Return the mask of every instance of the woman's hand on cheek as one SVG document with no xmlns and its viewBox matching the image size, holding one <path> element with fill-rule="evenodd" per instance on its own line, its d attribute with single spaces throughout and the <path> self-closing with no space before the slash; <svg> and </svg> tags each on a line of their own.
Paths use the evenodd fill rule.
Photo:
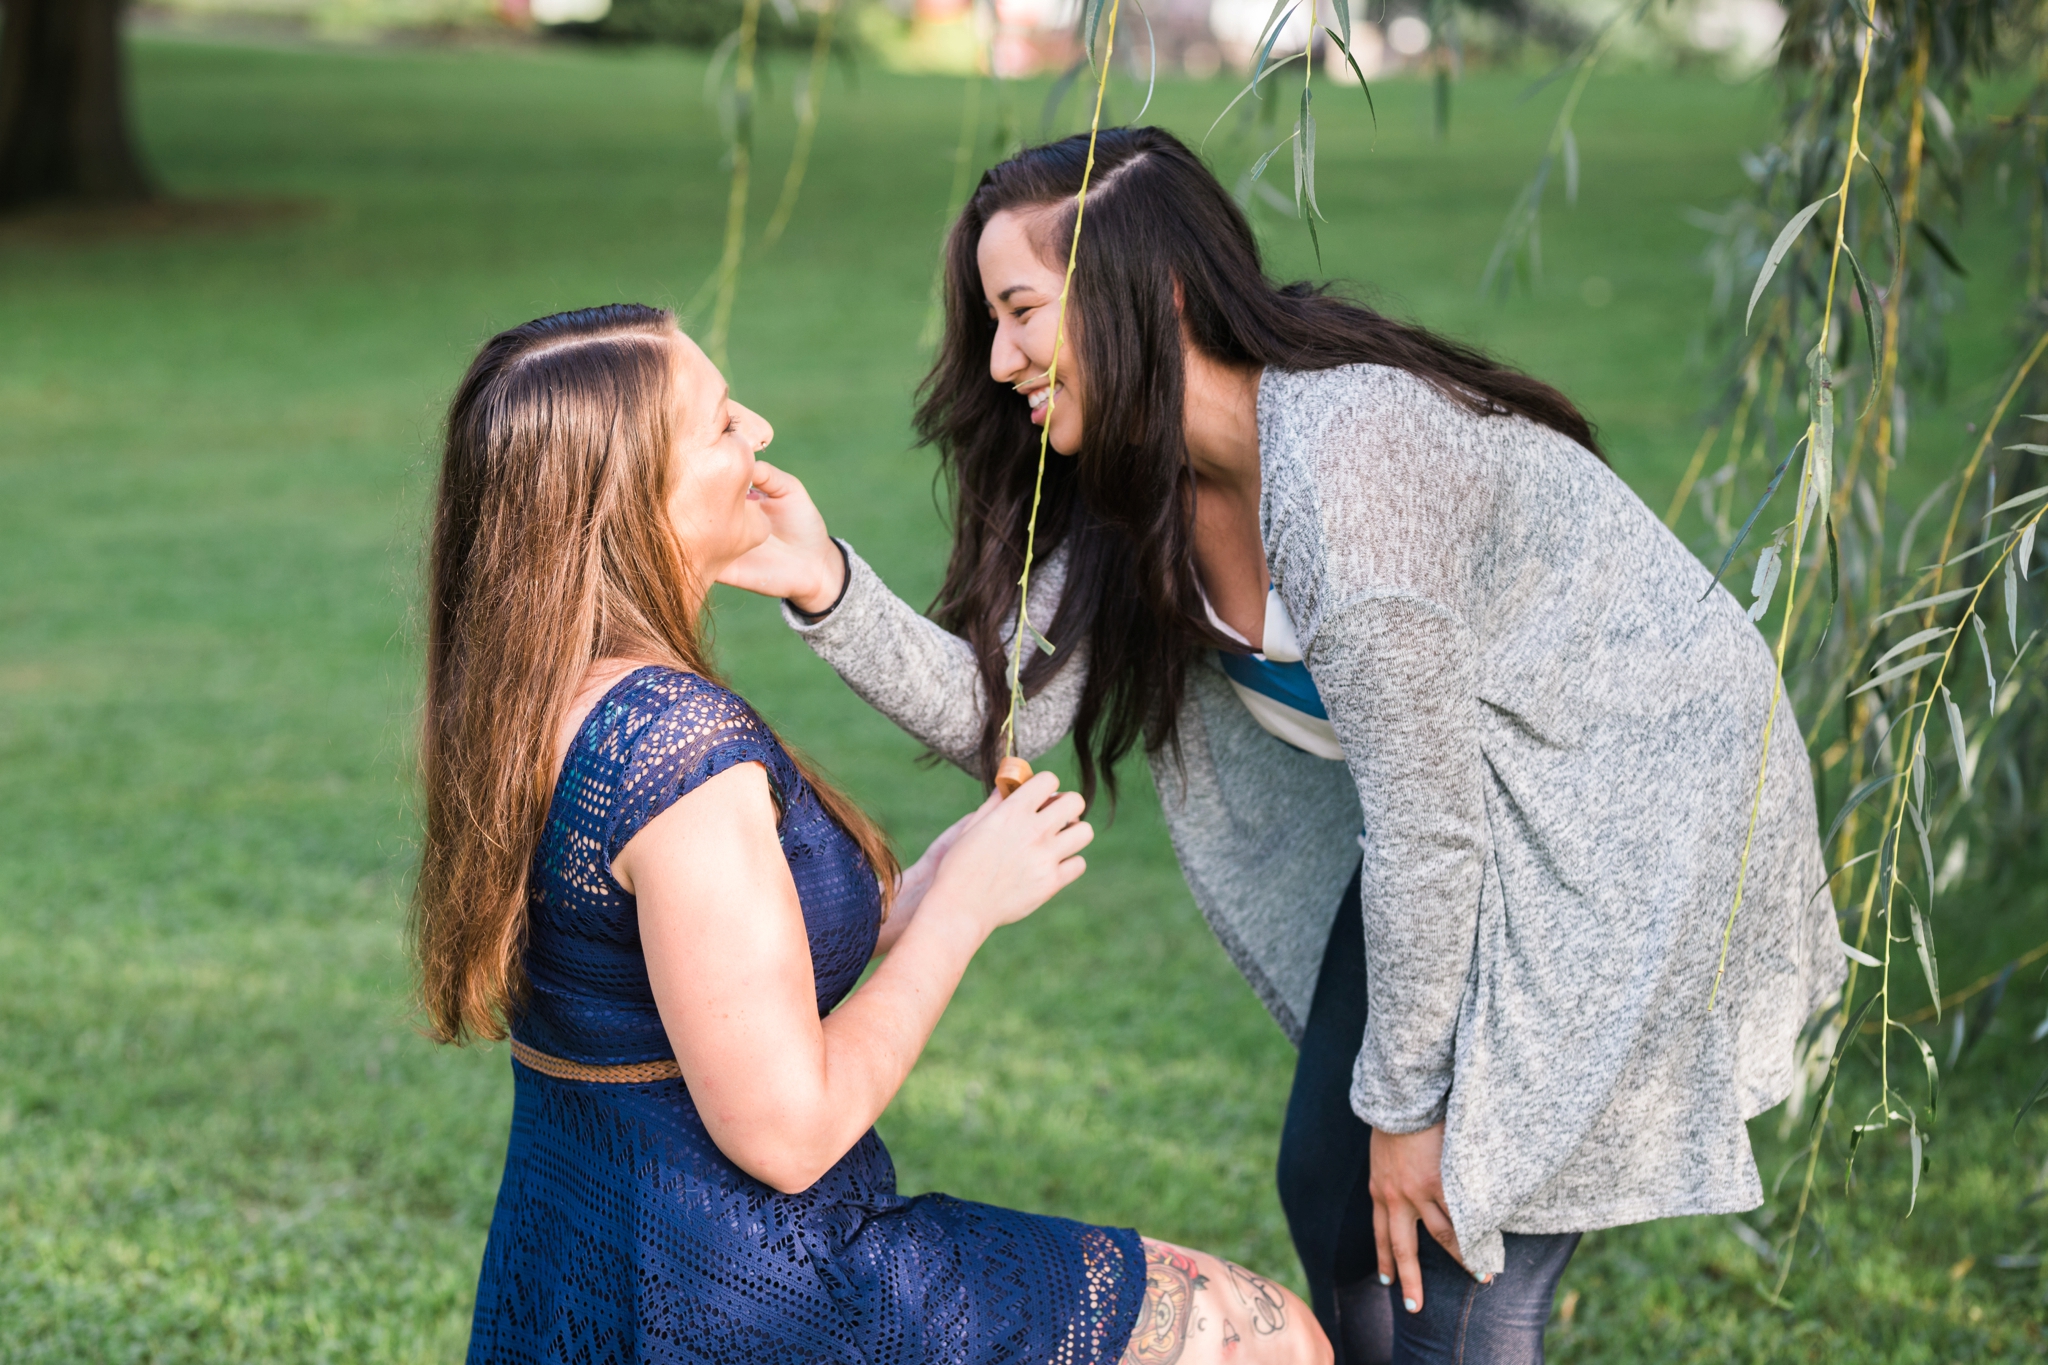
<svg viewBox="0 0 2048 1365">
<path fill-rule="evenodd" d="M 1405 1308 L 1411 1313 L 1420 1311 L 1424 1298 L 1418 1255 L 1418 1222 L 1461 1264 L 1462 1256 L 1444 1199 L 1440 1172 L 1444 1129 L 1441 1123 L 1410 1134 L 1392 1134 L 1373 1129 L 1370 1140 L 1370 1180 L 1379 1276 L 1383 1284 L 1399 1279 Z"/>
<path fill-rule="evenodd" d="M 787 598 L 802 611 L 819 612 L 831 607 L 844 587 L 845 563 L 801 481 L 765 461 L 756 460 L 753 486 L 769 527 L 769 538 L 728 565 L 719 576 L 719 582 L 767 596 Z"/>
</svg>

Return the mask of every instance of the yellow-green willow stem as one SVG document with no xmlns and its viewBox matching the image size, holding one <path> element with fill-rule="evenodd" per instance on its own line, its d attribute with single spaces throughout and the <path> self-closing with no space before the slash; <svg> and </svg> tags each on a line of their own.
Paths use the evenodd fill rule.
<svg viewBox="0 0 2048 1365">
<path fill-rule="evenodd" d="M 745 219 L 750 187 L 750 160 L 757 32 L 761 0 L 745 0 L 740 23 L 735 72 L 735 132 L 731 150 L 732 168 L 724 246 L 717 277 L 717 291 L 712 323 L 704 344 L 708 357 L 723 370 L 727 365 L 727 344 L 745 238 Z"/>
<path fill-rule="evenodd" d="M 1877 409 L 1876 500 L 1882 508 L 1894 457 L 1890 447 L 1893 433 L 1891 397 L 1897 383 L 1898 337 L 1907 269 L 1906 236 L 1915 218 L 1924 150 L 1925 83 L 1928 58 L 1928 37 L 1923 26 L 1909 77 L 1913 91 L 1906 150 L 1906 169 L 1898 211 L 1898 262 L 1893 286 L 1885 300 L 1884 350 L 1873 407 Z M 1811 1198 L 1823 1134 L 1831 1113 L 1834 1091 L 1830 1085 L 1817 1114 L 1797 1208 L 1780 1257 L 1780 1270 L 1771 1295 L 1776 1301 L 1790 1278 L 1797 1241 Z M 1856 948 L 1863 952 L 1871 929 L 1884 859 L 1880 858 L 1861 899 Z M 1842 992 L 1836 1027 L 1848 1029 L 1861 965 L 1852 958 Z M 1856 753 L 1875 709 L 1866 698 L 1858 700 L 1849 738 Z M 1868 428 L 1861 425 L 1843 481 L 1845 493 L 1853 484 Z M 1876 1022 L 1879 1034 L 1887 1035 L 1893 1022 L 1889 1016 L 1889 932 L 1881 992 L 1885 995 L 1884 1017 Z M 1839 848 L 1852 849 L 1861 811 L 1844 822 Z M 1882 573 L 1872 574 L 1870 612 L 1874 619 L 1879 613 Z M 1901 769 L 1898 798 L 1902 814 L 1904 788 L 1910 780 L 1909 769 Z M 1888 1072 L 1888 1036 L 1880 1036 L 1881 1066 Z M 1851 763 L 1852 791 L 1862 775 L 1859 763 Z M 1958 1001 L 1981 987 L 1981 983 L 1965 989 Z M 1882 538 L 1874 546 L 1873 556 L 1882 556 Z M 1938 1018 L 1943 1002 L 1937 1000 L 1931 1013 Z M 1919 678 L 1913 680 L 1916 704 Z M 1887 918 L 1890 912 L 1890 893 L 1887 887 Z M 1904 751 L 1909 764 L 1913 751 Z"/>
<path fill-rule="evenodd" d="M 1897 205 L 1897 262 L 1892 286 L 1884 298 L 1882 352 L 1871 402 L 1860 422 L 1840 484 L 1838 515 L 1845 514 L 1867 448 L 1875 447 L 1874 503 L 1881 509 L 1886 504 L 1890 471 L 1895 463 L 1893 409 L 1896 394 L 1901 314 L 1909 266 L 1905 243 L 1917 216 L 1917 204 L 1924 153 L 1925 91 L 1930 41 L 1927 28 L 1922 25 L 1907 80 L 1912 93 L 1904 158 L 1905 172 Z M 1871 697 L 1854 698 L 1845 736 L 1852 752 L 1848 789 L 1854 791 L 1864 778 L 1862 741 L 1876 712 Z M 1856 843 L 1864 813 L 1860 809 L 1850 812 L 1839 834 L 1839 860 L 1846 861 Z M 1868 613 L 1873 619 L 1881 615 L 1883 574 L 1870 575 Z M 1881 562 L 1885 544 L 1881 519 L 1872 529 L 1871 562 Z M 1844 601 L 1844 630 L 1854 632 L 1856 603 L 1852 597 Z M 1877 870 L 1873 868 L 1871 885 L 1875 887 Z"/>
<path fill-rule="evenodd" d="M 1744 892 L 1749 861 L 1766 782 L 1777 708 L 1783 693 L 1783 671 L 1789 643 L 1804 545 L 1809 531 L 1809 502 L 1826 518 L 1831 504 L 1832 490 L 1822 490 L 1822 500 L 1813 501 L 1817 424 L 1823 415 L 1817 403 L 1808 425 L 1806 456 L 1797 493 L 1791 561 L 1787 578 L 1787 598 L 1775 651 L 1774 676 L 1762 734 L 1762 752 L 1731 910 L 1724 926 L 1720 955 L 1707 1007 L 1711 1014 L 1725 970 L 1734 925 Z M 1838 213 L 1817 353 L 1820 363 L 1825 364 L 1836 286 L 1845 237 L 1849 186 L 1860 151 L 1860 123 L 1872 52 L 1877 40 L 1876 29 L 1866 26 L 1843 175 L 1837 191 Z M 1825 416 L 1833 421 L 1831 405 Z"/>
<path fill-rule="evenodd" d="M 1082 180 L 1076 198 L 1076 214 L 1062 289 L 1057 303 L 1053 347 L 1047 372 L 1047 396 L 1022 571 L 1019 581 L 1020 594 L 1010 677 L 1010 704 L 1004 727 L 1005 756 L 1015 755 L 1015 726 L 1023 695 L 1021 678 L 1024 650 L 1033 633 L 1028 618 L 1029 583 L 1035 547 L 1035 529 L 1058 391 L 1057 380 L 1059 361 L 1064 340 L 1064 321 L 1078 257 L 1078 251 L 1110 65 L 1120 0 L 1111 0 Z"/>
<path fill-rule="evenodd" d="M 1931 584 L 1926 593 L 1938 596 L 1953 545 L 1953 537 L 1962 502 L 1997 429 L 2036 364 L 2048 353 L 2048 331 L 2044 331 L 2022 362 L 1990 416 L 1960 482 L 1956 506 L 1931 578 L 1918 581 Z M 1903 717 L 1912 717 L 1917 709 L 1920 713 L 1917 726 L 1905 722 L 1893 728 L 1908 735 L 1893 770 L 1906 775 L 1925 736 L 1933 699 L 1948 671 L 1963 634 L 1960 626 L 1948 642 L 1925 707 L 1920 704 L 1922 672 L 1913 675 Z M 1902 834 L 1910 777 L 1905 778 L 1888 800 L 1885 827 L 1895 850 Z M 1960 620 L 1967 621 L 1974 612 L 1986 587 L 2015 546 L 2016 538 L 2010 538 L 1969 601 Z M 1873 880 L 1872 897 L 1867 899 L 1859 932 L 1859 949 L 1869 933 L 1876 884 Z M 1886 996 L 1885 1022 L 1890 1022 L 1888 993 L 1891 934 L 1888 929 L 1882 990 Z M 1888 926 L 1894 897 L 1892 888 L 1899 880 L 1894 872 L 1891 885 L 1885 887 L 1884 915 Z M 1931 627 L 1938 605 L 1930 605 L 1922 617 L 1923 628 Z M 1858 964 L 1852 962 L 1847 990 L 1853 989 Z M 2042 513 L 2038 510 L 2029 522 L 2037 521 Z M 1881 1066 L 1885 1059 L 1885 1049 L 1880 1049 Z"/>
<path fill-rule="evenodd" d="M 831 50 L 838 0 L 825 0 L 818 19 L 818 28 L 814 42 L 804 104 L 801 110 L 791 160 L 778 202 L 764 231 L 762 245 L 764 249 L 774 245 L 787 227 L 796 206 L 814 141 Z"/>
</svg>

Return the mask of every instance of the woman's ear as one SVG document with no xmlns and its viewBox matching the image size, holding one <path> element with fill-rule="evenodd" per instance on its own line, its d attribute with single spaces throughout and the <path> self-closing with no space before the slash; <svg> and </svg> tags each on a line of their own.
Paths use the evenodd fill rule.
<svg viewBox="0 0 2048 1365">
<path fill-rule="evenodd" d="M 1176 314 L 1184 318 L 1185 308 L 1185 301 L 1183 284 L 1179 276 L 1175 275 L 1173 279 L 1173 297 Z"/>
</svg>

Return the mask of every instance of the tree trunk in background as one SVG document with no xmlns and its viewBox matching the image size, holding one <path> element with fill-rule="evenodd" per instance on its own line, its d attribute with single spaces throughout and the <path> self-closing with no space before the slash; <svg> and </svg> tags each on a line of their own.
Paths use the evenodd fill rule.
<svg viewBox="0 0 2048 1365">
<path fill-rule="evenodd" d="M 135 150 L 128 125 L 125 64 L 119 22 L 123 0 L 5 0 L 0 6 L 0 212 L 53 202 L 115 203 L 149 198 L 153 187 Z"/>
</svg>

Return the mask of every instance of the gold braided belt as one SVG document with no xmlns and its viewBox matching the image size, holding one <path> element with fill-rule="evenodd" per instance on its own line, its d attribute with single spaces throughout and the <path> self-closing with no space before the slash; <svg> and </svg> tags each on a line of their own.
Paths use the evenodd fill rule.
<svg viewBox="0 0 2048 1365">
<path fill-rule="evenodd" d="M 679 1063 L 672 1058 L 640 1063 L 616 1065 L 591 1065 L 559 1058 L 538 1051 L 514 1039 L 509 1041 L 513 1057 L 529 1069 L 559 1079 L 588 1082 L 623 1084 L 641 1084 L 679 1079 L 682 1075 Z"/>
</svg>

